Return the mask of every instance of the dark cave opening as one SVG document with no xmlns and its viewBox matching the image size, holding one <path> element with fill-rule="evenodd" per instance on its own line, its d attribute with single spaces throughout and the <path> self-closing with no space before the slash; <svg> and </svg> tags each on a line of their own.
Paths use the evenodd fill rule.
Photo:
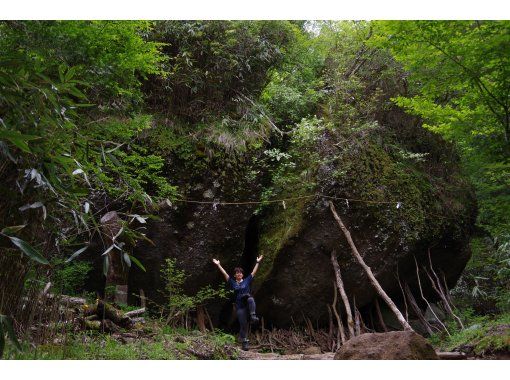
<svg viewBox="0 0 510 380">
<path fill-rule="evenodd" d="M 245 232 L 243 252 L 239 262 L 237 266 L 241 267 L 244 271 L 244 277 L 248 276 L 254 268 L 258 252 L 259 234 L 259 225 L 260 219 L 258 215 L 252 215 L 248 222 Z M 229 299 L 225 303 L 222 308 L 219 316 L 220 328 L 230 332 L 237 332 L 239 329 L 239 324 L 236 317 L 233 305 L 233 299 Z"/>
</svg>

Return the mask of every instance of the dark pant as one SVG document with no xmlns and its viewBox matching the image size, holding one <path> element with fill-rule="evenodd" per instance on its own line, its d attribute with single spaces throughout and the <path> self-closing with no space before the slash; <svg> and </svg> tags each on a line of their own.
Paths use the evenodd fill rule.
<svg viewBox="0 0 510 380">
<path fill-rule="evenodd" d="M 247 306 L 245 306 L 236 310 L 238 319 L 240 326 L 240 336 L 242 340 L 246 340 L 247 338 L 248 327 L 249 317 L 250 314 L 255 314 L 256 305 L 253 297 L 247 297 Z"/>
</svg>

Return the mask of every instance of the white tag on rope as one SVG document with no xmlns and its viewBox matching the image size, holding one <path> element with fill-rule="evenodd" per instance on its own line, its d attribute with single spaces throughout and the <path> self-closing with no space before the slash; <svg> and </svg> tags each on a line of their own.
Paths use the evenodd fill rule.
<svg viewBox="0 0 510 380">
<path fill-rule="evenodd" d="M 284 209 L 286 209 L 286 205 L 285 201 L 282 201 L 282 205 Z"/>
<path fill-rule="evenodd" d="M 349 208 L 349 200 L 347 199 L 345 199 L 347 208 Z"/>
<path fill-rule="evenodd" d="M 401 206 L 401 202 L 397 202 L 396 208 L 399 209 Z"/>
</svg>

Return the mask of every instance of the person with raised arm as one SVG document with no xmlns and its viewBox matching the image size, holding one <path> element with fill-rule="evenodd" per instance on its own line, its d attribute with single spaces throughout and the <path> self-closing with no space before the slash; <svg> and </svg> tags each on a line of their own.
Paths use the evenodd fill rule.
<svg viewBox="0 0 510 380">
<path fill-rule="evenodd" d="M 255 301 L 251 293 L 251 284 L 256 273 L 263 258 L 263 254 L 256 259 L 256 263 L 250 275 L 244 278 L 244 270 L 239 267 L 234 268 L 234 278 L 231 277 L 222 267 L 219 260 L 213 258 L 213 262 L 218 268 L 223 275 L 228 284 L 234 291 L 236 311 L 237 316 L 240 326 L 240 336 L 242 340 L 242 350 L 248 350 L 249 339 L 247 339 L 248 321 L 248 315 L 251 323 L 256 324 L 260 321 L 256 315 L 256 306 Z"/>
</svg>

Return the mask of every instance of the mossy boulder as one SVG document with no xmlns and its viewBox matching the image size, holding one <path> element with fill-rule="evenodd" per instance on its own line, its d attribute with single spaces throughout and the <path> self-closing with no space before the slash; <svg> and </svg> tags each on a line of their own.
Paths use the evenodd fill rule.
<svg viewBox="0 0 510 380">
<path fill-rule="evenodd" d="M 160 210 L 160 220 L 149 222 L 147 237 L 156 244 L 142 243 L 134 252 L 148 272 L 132 269 L 130 277 L 130 294 L 137 293 L 141 287 L 149 299 L 162 304 L 164 283 L 159 271 L 166 258 L 176 258 L 178 267 L 188 273 L 185 289 L 192 294 L 205 285 L 221 286 L 223 279 L 210 260 L 219 258 L 227 272 L 237 265 L 250 272 L 258 255 L 266 256 L 253 283 L 259 312 L 269 324 L 288 326 L 308 318 L 326 325 L 328 316 L 327 304 L 332 302 L 334 277 L 330 260 L 331 251 L 336 250 L 349 299 L 364 313 L 377 296 L 362 269 L 351 255 L 349 246 L 329 210 L 328 201 L 332 200 L 365 260 L 389 295 L 398 303 L 404 281 L 416 292 L 415 258 L 418 266 L 429 265 L 428 251 L 435 271 L 445 278 L 448 286 L 454 285 L 470 256 L 468 242 L 476 213 L 473 191 L 460 172 L 457 156 L 452 147 L 420 126 L 418 121 L 399 112 L 391 112 L 377 124 L 357 130 L 346 130 L 317 120 L 303 121 L 288 143 L 285 154 L 275 152 L 268 154 L 261 145 L 235 157 L 227 155 L 210 158 L 200 145 L 175 148 L 167 155 L 168 175 L 180 189 L 186 201 L 176 201 Z M 231 316 L 230 301 L 218 301 L 207 305 L 214 323 Z M 435 298 L 431 285 L 421 278 L 426 297 Z M 287 199 L 262 206 L 256 203 L 261 199 Z M 214 205 L 221 201 L 238 201 L 243 204 Z M 279 157 L 269 165 L 267 157 Z"/>
<path fill-rule="evenodd" d="M 439 138 L 422 129 L 416 120 L 401 115 L 400 122 L 393 120 L 395 124 L 347 133 L 336 127 L 324 127 L 309 148 L 316 153 L 314 176 L 311 180 L 316 186 L 307 194 L 297 194 L 292 190 L 302 188 L 299 184 L 287 187 L 286 197 L 301 195 L 301 199 L 287 202 L 286 207 L 275 206 L 267 210 L 261 221 L 259 251 L 267 255 L 270 263 L 261 274 L 257 283 L 259 309 L 268 321 L 280 326 L 299 322 L 306 318 L 326 324 L 328 316 L 327 305 L 333 301 L 333 273 L 330 258 L 331 251 L 336 251 L 347 293 L 351 301 L 368 317 L 368 309 L 377 295 L 361 267 L 352 256 L 346 240 L 334 219 L 328 206 L 329 200 L 333 201 L 339 214 L 350 231 L 358 249 L 386 292 L 398 303 L 401 299 L 401 287 L 406 282 L 418 295 L 415 262 L 420 267 L 429 265 L 429 252 L 434 270 L 445 278 L 448 286 L 455 284 L 470 256 L 468 243 L 476 213 L 476 207 L 472 190 L 461 174 L 452 148 Z M 429 280 L 421 277 L 424 294 L 432 300 L 436 297 Z"/>
</svg>

